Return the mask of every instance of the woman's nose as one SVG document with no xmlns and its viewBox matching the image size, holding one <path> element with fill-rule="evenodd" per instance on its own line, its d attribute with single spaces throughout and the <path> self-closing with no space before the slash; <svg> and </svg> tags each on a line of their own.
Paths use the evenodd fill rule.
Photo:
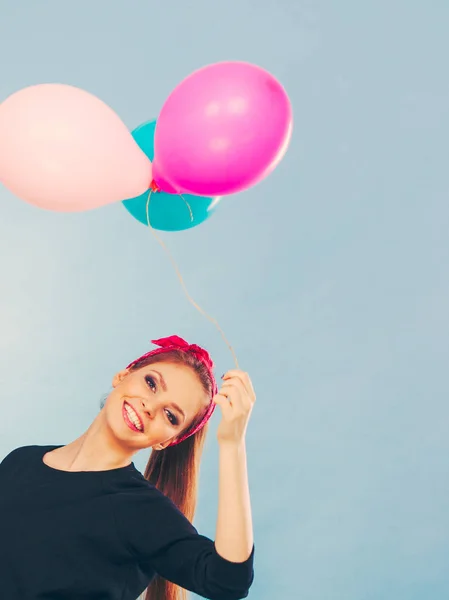
<svg viewBox="0 0 449 600">
<path fill-rule="evenodd" d="M 147 402 L 143 400 L 141 400 L 141 403 L 143 411 L 151 418 L 153 413 L 153 412 L 149 405 L 149 402 Z"/>
</svg>

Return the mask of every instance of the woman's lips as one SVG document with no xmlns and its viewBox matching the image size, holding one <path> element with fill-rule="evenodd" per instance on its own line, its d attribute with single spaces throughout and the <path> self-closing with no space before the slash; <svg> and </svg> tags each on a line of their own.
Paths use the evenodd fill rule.
<svg viewBox="0 0 449 600">
<path fill-rule="evenodd" d="M 122 409 L 122 413 L 124 420 L 130 429 L 134 431 L 139 433 L 143 433 L 143 429 L 142 430 L 137 428 L 130 419 L 125 408 L 126 402 L 124 402 L 123 405 Z M 142 422 L 142 426 L 143 428 L 143 423 Z M 130 408 L 132 408 L 129 404 Z"/>
</svg>

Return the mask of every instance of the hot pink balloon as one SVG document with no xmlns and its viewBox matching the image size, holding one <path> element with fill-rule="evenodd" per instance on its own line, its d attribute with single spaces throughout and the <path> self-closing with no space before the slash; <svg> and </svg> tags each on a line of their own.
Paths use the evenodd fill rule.
<svg viewBox="0 0 449 600">
<path fill-rule="evenodd" d="M 152 164 L 135 142 L 130 132 L 112 109 L 92 94 L 71 86 L 59 84 L 44 84 L 29 87 L 15 93 L 0 104 L 0 181 L 18 197 L 41 208 L 63 212 L 74 212 L 87 210 L 140 195 L 148 189 L 152 179 Z"/>
<path fill-rule="evenodd" d="M 187 193 L 206 196 L 220 196 L 238 192 L 256 184 L 270 173 L 280 161 L 286 152 L 292 132 L 292 107 L 283 86 L 269 73 L 256 65 L 240 62 L 223 62 L 200 69 L 185 79 L 170 95 L 163 107 L 156 126 L 153 171 L 154 182 L 161 190 L 172 193 Z"/>
</svg>

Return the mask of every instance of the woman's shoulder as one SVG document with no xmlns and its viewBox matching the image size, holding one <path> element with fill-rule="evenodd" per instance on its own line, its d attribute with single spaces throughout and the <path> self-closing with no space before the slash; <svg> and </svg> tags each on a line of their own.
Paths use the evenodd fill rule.
<svg viewBox="0 0 449 600">
<path fill-rule="evenodd" d="M 41 452 L 45 451 L 46 446 L 32 445 L 28 445 L 26 446 L 22 446 L 15 448 L 8 453 L 2 460 L 0 464 L 4 469 L 4 467 L 13 466 L 19 464 L 23 461 L 28 461 L 30 457 L 38 455 Z"/>
<path fill-rule="evenodd" d="M 23 446 L 17 447 L 13 449 L 7 454 L 5 456 L 2 462 L 12 459 L 15 459 L 32 453 L 36 453 L 36 451 L 42 446 L 32 445 Z"/>
<path fill-rule="evenodd" d="M 165 503 L 170 499 L 165 495 L 153 484 L 147 480 L 141 472 L 134 468 L 134 469 L 127 472 L 124 478 L 120 477 L 121 489 L 117 489 L 119 499 L 121 496 L 125 499 L 132 497 L 139 503 L 154 502 L 160 502 Z"/>
<path fill-rule="evenodd" d="M 116 506 L 123 510 L 126 508 L 128 514 L 132 513 L 137 514 L 142 513 L 147 515 L 150 510 L 152 515 L 156 516 L 167 515 L 181 515 L 181 512 L 172 500 L 144 477 L 142 473 L 136 469 L 132 473 L 128 473 L 125 481 L 121 480 L 118 487 L 114 486 L 115 488 L 112 497 Z"/>
<path fill-rule="evenodd" d="M 156 554 L 160 548 L 169 546 L 174 541 L 186 539 L 192 536 L 197 536 L 198 532 L 171 499 L 141 475 L 141 477 L 133 476 L 133 485 L 128 485 L 108 495 L 113 508 L 114 520 L 120 537 L 134 557 L 147 558 Z"/>
</svg>

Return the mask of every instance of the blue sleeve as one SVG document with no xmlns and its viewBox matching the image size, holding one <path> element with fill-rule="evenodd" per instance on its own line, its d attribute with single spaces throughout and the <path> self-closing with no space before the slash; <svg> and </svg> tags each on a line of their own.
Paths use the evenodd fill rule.
<svg viewBox="0 0 449 600">
<path fill-rule="evenodd" d="M 254 546 L 248 559 L 242 563 L 230 562 L 219 555 L 212 540 L 200 534 L 172 502 L 156 490 L 146 497 L 132 501 L 132 510 L 121 510 L 122 535 L 126 536 L 128 547 L 138 561 L 141 569 L 151 577 L 155 573 L 187 590 L 210 600 L 240 600 L 247 597 L 254 578 Z"/>
<path fill-rule="evenodd" d="M 233 563 L 223 558 L 217 553 L 214 543 L 209 539 L 196 533 L 181 538 L 173 539 L 172 543 L 159 549 L 149 560 L 148 564 L 153 568 L 158 575 L 190 591 L 210 600 L 240 600 L 247 597 L 254 577 L 253 567 L 254 547 L 248 560 L 243 563 Z"/>
</svg>

